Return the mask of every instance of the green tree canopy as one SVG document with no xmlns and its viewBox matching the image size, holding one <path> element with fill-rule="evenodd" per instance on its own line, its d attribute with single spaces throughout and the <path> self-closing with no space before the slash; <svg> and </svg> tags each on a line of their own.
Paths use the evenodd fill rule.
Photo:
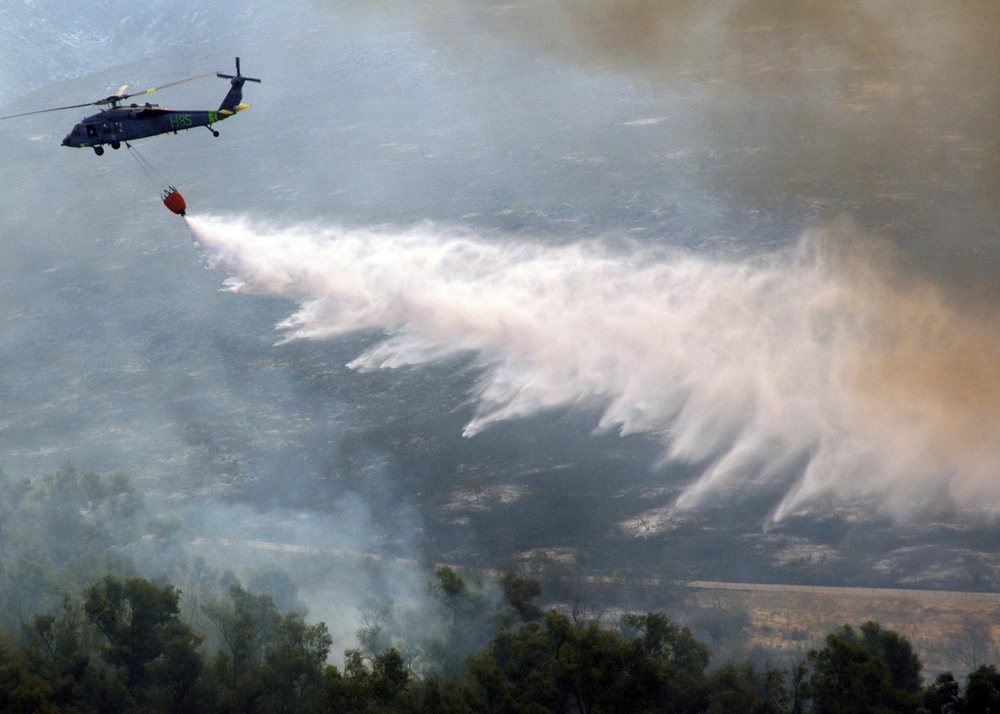
<svg viewBox="0 0 1000 714">
<path fill-rule="evenodd" d="M 120 579 L 110 575 L 84 592 L 84 611 L 106 640 L 100 654 L 107 663 L 124 671 L 126 684 L 130 691 L 135 692 L 151 682 L 174 688 L 180 697 L 193 687 L 200 673 L 201 661 L 195 650 L 201 639 L 178 617 L 180 593 L 171 585 L 160 586 L 141 578 Z"/>
<path fill-rule="evenodd" d="M 859 631 L 847 625 L 828 635 L 822 649 L 810 651 L 808 656 L 813 668 L 810 683 L 814 709 L 819 714 L 837 714 L 849 712 L 911 712 L 916 707 L 920 685 L 920 663 L 907 640 L 894 631 L 884 629 L 874 621 L 863 623 Z"/>
</svg>

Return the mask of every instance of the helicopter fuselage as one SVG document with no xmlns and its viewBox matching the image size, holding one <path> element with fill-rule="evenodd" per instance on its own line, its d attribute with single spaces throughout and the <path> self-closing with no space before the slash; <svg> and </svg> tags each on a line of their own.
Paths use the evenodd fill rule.
<svg viewBox="0 0 1000 714">
<path fill-rule="evenodd" d="M 61 145 L 76 148 L 90 147 L 98 155 L 104 154 L 106 144 L 117 150 L 123 143 L 142 138 L 171 133 L 202 126 L 207 127 L 216 138 L 220 135 L 211 125 L 250 107 L 242 102 L 242 89 L 246 81 L 260 83 L 261 79 L 242 76 L 240 69 L 240 58 L 236 57 L 236 74 L 214 73 L 217 77 L 230 80 L 230 88 L 218 109 L 185 111 L 169 110 L 153 103 L 123 105 L 125 99 L 150 93 L 205 77 L 212 73 L 203 74 L 154 87 L 141 92 L 126 93 L 127 85 L 122 86 L 117 93 L 95 101 L 31 111 L 0 117 L 1 120 L 92 106 L 105 106 L 99 113 L 88 116 L 76 124 L 63 140 Z"/>
<path fill-rule="evenodd" d="M 103 153 L 103 144 L 117 149 L 125 142 L 157 135 L 171 133 L 203 126 L 211 129 L 211 125 L 249 107 L 245 104 L 239 104 L 230 109 L 181 111 L 166 109 L 160 106 L 147 103 L 143 105 L 116 106 L 87 117 L 80 121 L 62 141 L 63 146 L 78 148 L 92 147 L 97 153 Z"/>
</svg>

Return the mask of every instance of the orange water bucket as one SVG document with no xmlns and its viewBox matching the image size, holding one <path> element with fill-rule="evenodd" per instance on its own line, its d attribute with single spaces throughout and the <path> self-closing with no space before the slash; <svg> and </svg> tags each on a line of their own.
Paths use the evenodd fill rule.
<svg viewBox="0 0 1000 714">
<path fill-rule="evenodd" d="M 186 203 L 184 198 L 177 189 L 171 187 L 164 192 L 163 203 L 169 210 L 178 215 L 184 216 L 186 209 Z"/>
</svg>

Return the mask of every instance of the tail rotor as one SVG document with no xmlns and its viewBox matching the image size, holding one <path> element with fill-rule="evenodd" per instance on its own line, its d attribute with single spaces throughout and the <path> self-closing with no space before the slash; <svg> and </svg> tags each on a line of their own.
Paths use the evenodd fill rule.
<svg viewBox="0 0 1000 714">
<path fill-rule="evenodd" d="M 259 83 L 262 81 L 257 78 L 246 77 L 241 74 L 240 63 L 240 58 L 236 56 L 235 60 L 236 70 L 236 74 L 232 75 L 221 73 L 217 73 L 217 77 L 232 80 L 235 85 L 237 80 L 242 84 L 243 81 L 250 81 Z"/>
<path fill-rule="evenodd" d="M 240 69 L 240 59 L 236 56 L 236 74 L 232 75 L 221 73 L 217 73 L 218 78 L 230 79 L 231 86 L 227 94 L 218 110 L 227 116 L 244 109 L 249 106 L 242 104 L 242 89 L 245 82 L 248 81 L 260 83 L 260 79 L 243 76 Z"/>
</svg>

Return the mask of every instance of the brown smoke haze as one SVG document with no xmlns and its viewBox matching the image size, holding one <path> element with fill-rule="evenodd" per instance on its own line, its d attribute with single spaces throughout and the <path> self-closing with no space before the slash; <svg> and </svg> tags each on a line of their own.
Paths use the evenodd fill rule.
<svg viewBox="0 0 1000 714">
<path fill-rule="evenodd" d="M 1000 5 L 990 2 L 804 2 L 792 0 L 541 0 L 529 3 L 488 3 L 472 1 L 422 6 L 425 17 L 439 31 L 452 24 L 459 9 L 488 29 L 594 72 L 626 73 L 662 91 L 676 92 L 692 110 L 697 127 L 659 124 L 663 131 L 698 132 L 717 152 L 718 162 L 702 169 L 700 180 L 734 202 L 774 210 L 796 209 L 814 217 L 848 214 L 864 228 L 892 238 L 908 267 L 946 278 L 950 289 L 989 290 L 998 264 L 995 240 L 1000 188 Z"/>
</svg>

